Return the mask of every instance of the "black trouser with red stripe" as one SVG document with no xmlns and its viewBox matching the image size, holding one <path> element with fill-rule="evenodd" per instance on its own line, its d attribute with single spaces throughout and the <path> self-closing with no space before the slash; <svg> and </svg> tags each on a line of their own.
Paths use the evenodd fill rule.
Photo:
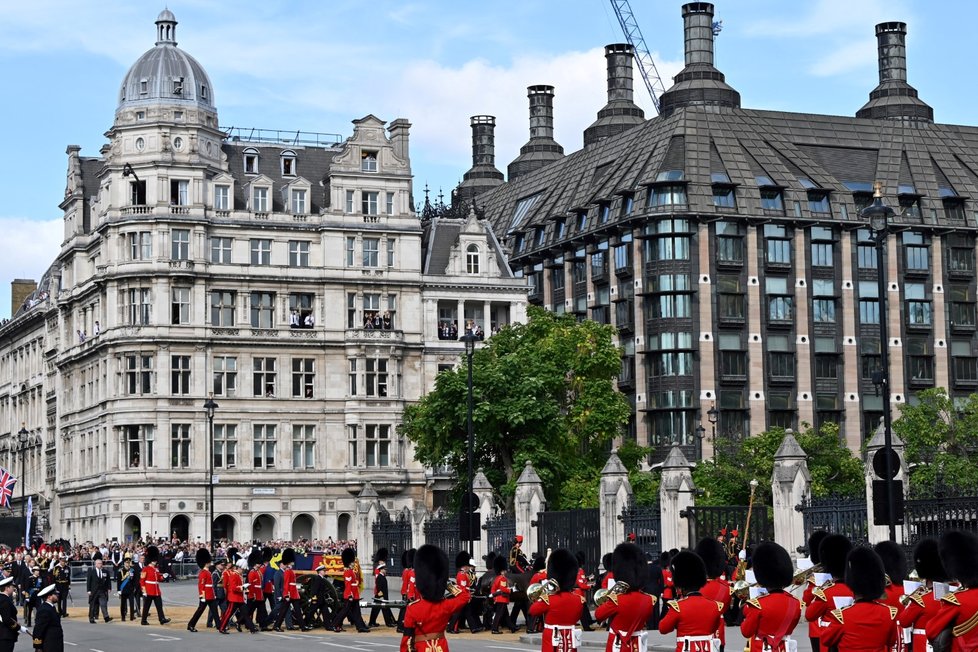
<svg viewBox="0 0 978 652">
<path fill-rule="evenodd" d="M 232 614 L 236 614 L 236 618 L 238 625 L 243 625 L 250 630 L 256 629 L 250 618 L 246 606 L 245 602 L 231 602 L 229 601 L 221 618 L 219 630 L 225 632 Z"/>
<path fill-rule="evenodd" d="M 188 623 L 188 628 L 195 628 L 198 621 L 206 609 L 209 610 L 209 616 L 213 618 L 216 622 L 218 620 L 216 600 L 201 600 L 198 605 L 197 609 Z M 123 606 L 123 620 L 125 620 L 125 606 Z"/>
</svg>

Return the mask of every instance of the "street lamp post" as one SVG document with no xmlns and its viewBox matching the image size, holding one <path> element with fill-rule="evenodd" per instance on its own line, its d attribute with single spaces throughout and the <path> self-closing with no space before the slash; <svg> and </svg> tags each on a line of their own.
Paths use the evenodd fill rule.
<svg viewBox="0 0 978 652">
<path fill-rule="evenodd" d="M 719 413 L 714 403 L 707 412 L 708 420 L 711 424 L 712 455 L 714 464 L 716 463 L 716 450 L 717 446 L 716 437 L 716 425 L 718 421 Z"/>
<path fill-rule="evenodd" d="M 473 395 L 473 383 L 472 360 L 477 337 L 471 330 L 467 330 L 465 334 L 460 338 L 464 343 L 467 362 L 467 466 L 468 478 L 467 493 L 464 501 L 467 507 L 467 512 L 469 539 L 469 553 L 474 555 L 474 533 L 475 529 L 474 520 L 474 505 L 472 505 L 472 497 L 474 490 L 473 463 L 474 451 Z"/>
<path fill-rule="evenodd" d="M 890 403 L 887 304 L 885 246 L 888 233 L 888 223 L 895 211 L 882 203 L 882 183 L 876 182 L 873 204 L 860 211 L 860 218 L 868 219 L 873 232 L 878 268 L 878 279 L 881 369 L 874 380 L 883 390 L 883 417 L 885 468 L 885 485 L 887 497 L 889 541 L 896 541 L 896 500 L 894 492 L 894 479 L 892 438 L 891 433 L 891 407 Z"/>
<path fill-rule="evenodd" d="M 696 444 L 696 457 L 698 461 L 702 461 L 702 443 L 705 436 L 705 429 L 701 422 L 695 430 Z"/>
<path fill-rule="evenodd" d="M 208 525 L 207 529 L 209 540 L 209 547 L 213 552 L 214 546 L 214 445 L 214 417 L 216 409 L 219 407 L 217 403 L 213 401 L 213 395 L 210 395 L 203 405 L 208 422 Z"/>
<path fill-rule="evenodd" d="M 26 481 L 25 477 L 27 444 L 29 439 L 29 433 L 22 422 L 22 427 L 18 433 L 18 441 L 20 445 L 19 449 L 21 460 L 21 472 L 19 480 L 21 487 L 21 514 L 22 518 L 26 518 L 26 502 L 25 495 Z M 30 543 L 25 541 L 25 546 Z"/>
</svg>

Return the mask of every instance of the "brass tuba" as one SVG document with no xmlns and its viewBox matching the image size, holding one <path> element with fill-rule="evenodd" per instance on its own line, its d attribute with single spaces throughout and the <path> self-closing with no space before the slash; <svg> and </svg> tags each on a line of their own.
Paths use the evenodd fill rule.
<svg viewBox="0 0 978 652">
<path fill-rule="evenodd" d="M 559 587 L 555 581 L 551 579 L 546 579 L 541 582 L 535 583 L 528 586 L 526 591 L 527 597 L 530 602 L 534 602 L 559 592 Z"/>
<path fill-rule="evenodd" d="M 618 581 L 609 589 L 598 589 L 594 594 L 594 601 L 597 606 L 600 606 L 610 599 L 617 605 L 617 597 L 627 592 L 631 588 L 626 582 Z"/>
</svg>

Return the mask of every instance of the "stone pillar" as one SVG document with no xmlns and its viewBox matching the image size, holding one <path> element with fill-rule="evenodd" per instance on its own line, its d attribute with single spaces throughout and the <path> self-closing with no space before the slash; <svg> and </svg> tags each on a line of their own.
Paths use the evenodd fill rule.
<svg viewBox="0 0 978 652">
<path fill-rule="evenodd" d="M 516 534 L 524 536 L 523 550 L 529 555 L 538 550 L 538 538 L 536 528 L 533 524 L 536 520 L 537 514 L 545 509 L 546 501 L 541 480 L 528 459 L 525 466 L 517 482 L 515 497 L 515 508 Z"/>
<path fill-rule="evenodd" d="M 679 448 L 674 445 L 662 466 L 662 479 L 660 485 L 660 505 L 661 549 L 666 550 L 674 548 L 680 549 L 689 547 L 689 530 L 685 515 L 687 509 L 693 506 L 695 489 L 689 463 Z"/>
<path fill-rule="evenodd" d="M 354 524 L 354 535 L 357 541 L 358 553 L 362 563 L 372 555 L 374 548 L 372 525 L 377 518 L 379 505 L 379 495 L 368 480 L 364 485 L 357 497 L 356 506 L 356 514 Z"/>
<path fill-rule="evenodd" d="M 612 452 L 606 464 L 601 472 L 599 501 L 601 537 L 601 554 L 613 552 L 616 545 L 624 540 L 622 525 L 620 519 L 623 509 L 631 500 L 633 493 L 628 477 L 627 470 L 616 453 Z"/>
<path fill-rule="evenodd" d="M 884 448 L 884 427 L 881 419 L 875 434 L 866 447 L 865 467 L 868 533 L 870 543 L 874 544 L 889 539 L 889 531 L 887 526 L 874 526 L 873 487 L 873 481 L 884 479 L 875 473 L 873 466 L 873 458 L 876 453 Z M 898 472 L 894 480 L 903 482 L 903 494 L 905 499 L 908 491 L 909 469 L 906 462 L 904 450 L 905 446 L 901 439 L 891 429 L 891 441 L 893 450 L 899 458 Z M 896 526 L 896 543 L 900 544 L 904 542 L 903 527 Z"/>
<path fill-rule="evenodd" d="M 789 428 L 775 456 L 774 468 L 771 480 L 774 516 L 775 539 L 794 557 L 799 546 L 806 545 L 803 514 L 794 508 L 804 503 L 810 496 L 811 477 L 807 465 L 807 456 L 794 437 L 792 432 Z"/>
<path fill-rule="evenodd" d="M 473 479 L 473 493 L 475 494 L 483 526 L 480 530 L 480 539 L 474 543 L 473 552 L 473 560 L 481 560 L 488 551 L 488 531 L 484 526 L 488 518 L 495 515 L 495 505 L 493 488 L 480 468 Z"/>
</svg>

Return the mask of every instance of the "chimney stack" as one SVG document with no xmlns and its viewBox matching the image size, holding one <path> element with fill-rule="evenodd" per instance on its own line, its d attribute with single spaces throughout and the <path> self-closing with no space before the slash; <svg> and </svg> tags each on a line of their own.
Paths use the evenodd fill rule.
<svg viewBox="0 0 978 652">
<path fill-rule="evenodd" d="M 714 67 L 714 4 L 706 2 L 692 2 L 681 7 L 684 24 L 685 68 L 674 77 L 674 84 L 660 98 L 660 114 L 666 117 L 679 108 L 697 106 L 740 108 L 740 94 L 727 84 L 724 75 Z"/>
<path fill-rule="evenodd" d="M 409 132 L 411 124 L 406 118 L 398 118 L 390 123 L 388 130 L 392 145 L 393 153 L 400 159 L 409 163 Z"/>
<path fill-rule="evenodd" d="M 633 68 L 634 54 L 632 46 L 628 44 L 612 44 L 605 47 L 605 53 L 607 64 L 607 88 L 608 102 L 598 113 L 598 119 L 584 131 L 584 143 L 585 147 L 612 135 L 618 134 L 644 122 L 644 111 L 633 102 Z"/>
<path fill-rule="evenodd" d="M 37 282 L 31 279 L 16 279 L 11 282 L 11 309 L 10 313 L 12 318 L 19 311 L 28 297 L 37 290 Z"/>
<path fill-rule="evenodd" d="M 563 157 L 564 153 L 563 148 L 553 140 L 553 107 L 554 87 L 549 85 L 536 85 L 528 87 L 530 126 L 530 141 L 520 149 L 520 155 L 510 163 L 507 170 L 509 181 L 545 166 Z"/>
<path fill-rule="evenodd" d="M 905 40 L 907 32 L 906 24 L 902 22 L 888 22 L 875 25 L 878 44 L 879 76 L 879 84 L 870 94 L 870 99 L 855 115 L 859 118 L 897 120 L 907 122 L 933 122 L 933 108 L 919 99 L 917 90 L 907 83 L 906 45 Z"/>
<path fill-rule="evenodd" d="M 459 199 L 469 201 L 479 194 L 503 184 L 504 175 L 495 167 L 494 142 L 495 116 L 487 115 L 471 116 L 473 164 L 471 169 L 463 175 L 463 182 L 459 185 L 455 196 Z"/>
</svg>

